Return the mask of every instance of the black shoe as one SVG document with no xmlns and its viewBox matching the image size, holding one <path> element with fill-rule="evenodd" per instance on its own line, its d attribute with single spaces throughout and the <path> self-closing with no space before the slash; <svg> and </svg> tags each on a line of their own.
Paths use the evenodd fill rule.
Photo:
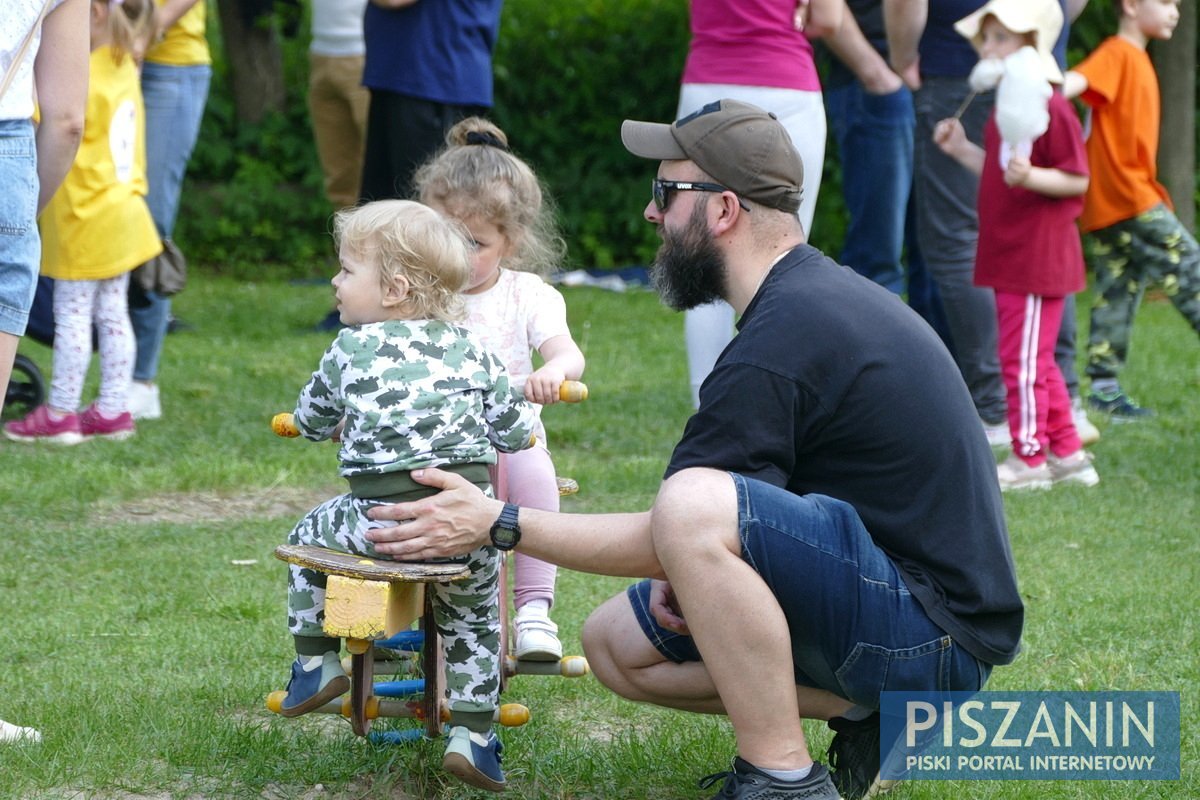
<svg viewBox="0 0 1200 800">
<path fill-rule="evenodd" d="M 167 329 L 167 333 L 172 334 L 193 331 L 195 326 L 173 315 L 168 318 Z"/>
<path fill-rule="evenodd" d="M 1086 398 L 1089 409 L 1108 415 L 1113 422 L 1119 422 L 1138 421 L 1155 416 L 1154 411 L 1139 406 L 1120 390 L 1116 392 L 1108 394 L 1093 392 Z"/>
<path fill-rule="evenodd" d="M 783 781 L 773 778 L 739 757 L 734 757 L 732 770 L 707 776 L 699 781 L 700 789 L 707 789 L 719 781 L 724 781 L 720 791 L 711 800 L 841 800 L 825 766 L 815 762 L 809 775 L 798 781 Z"/>
<path fill-rule="evenodd" d="M 858 800 L 879 789 L 880 757 L 880 714 L 876 712 L 864 720 L 854 721 L 838 717 L 829 720 L 828 725 L 836 733 L 826 753 L 832 772 L 832 782 L 846 800 Z"/>
</svg>

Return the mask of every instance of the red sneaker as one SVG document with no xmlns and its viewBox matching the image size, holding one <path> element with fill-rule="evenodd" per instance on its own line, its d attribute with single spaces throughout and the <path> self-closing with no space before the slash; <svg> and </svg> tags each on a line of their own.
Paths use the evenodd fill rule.
<svg viewBox="0 0 1200 800">
<path fill-rule="evenodd" d="M 95 437 L 121 440 L 131 437 L 135 432 L 135 426 L 132 415 L 126 410 L 114 418 L 104 417 L 93 403 L 79 415 L 79 423 L 83 437 Z"/>
<path fill-rule="evenodd" d="M 84 440 L 79 415 L 72 413 L 56 420 L 50 415 L 48 406 L 40 405 L 23 419 L 9 422 L 4 425 L 4 435 L 11 440 L 22 442 L 33 442 L 42 441 L 68 445 L 78 444 Z"/>
</svg>

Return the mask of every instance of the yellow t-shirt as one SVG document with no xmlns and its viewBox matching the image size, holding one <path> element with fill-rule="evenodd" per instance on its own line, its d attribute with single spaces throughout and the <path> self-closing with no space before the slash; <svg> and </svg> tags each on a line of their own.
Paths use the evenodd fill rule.
<svg viewBox="0 0 1200 800">
<path fill-rule="evenodd" d="M 160 64 L 179 66 L 190 66 L 210 64 L 211 58 L 205 33 L 206 25 L 205 0 L 199 0 L 166 31 L 163 40 L 151 47 L 145 55 L 145 61 Z M 166 0 L 156 0 L 157 5 L 161 7 Z"/>
<path fill-rule="evenodd" d="M 56 279 L 81 280 L 103 280 L 131 270 L 161 252 L 161 242 L 146 202 L 144 113 L 137 67 L 130 56 L 115 64 L 111 48 L 101 47 L 91 52 L 85 130 L 76 158 L 64 181 L 38 219 L 42 240 L 41 273 Z"/>
</svg>

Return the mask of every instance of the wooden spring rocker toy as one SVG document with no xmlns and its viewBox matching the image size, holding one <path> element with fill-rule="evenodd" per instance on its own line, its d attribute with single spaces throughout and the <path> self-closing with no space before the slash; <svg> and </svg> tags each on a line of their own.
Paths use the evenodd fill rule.
<svg viewBox="0 0 1200 800">
<path fill-rule="evenodd" d="M 327 574 L 324 634 L 343 639 L 349 655 L 342 663 L 352 682 L 349 695 L 329 702 L 310 713 L 333 713 L 348 719 L 355 734 L 384 742 L 399 742 L 422 736 L 438 737 L 450 713 L 444 702 L 444 667 L 441 645 L 426 584 L 459 580 L 470 575 L 462 564 L 407 562 L 368 558 L 319 547 L 287 544 L 276 547 L 275 556 L 283 561 Z M 590 672 L 583 656 L 564 656 L 560 661 L 539 662 L 519 660 L 512 655 L 509 631 L 506 559 L 500 572 L 502 691 L 509 677 L 520 674 L 580 677 Z M 508 728 L 529 722 L 530 710 L 521 704 L 503 704 L 497 709 L 495 722 Z M 387 717 L 417 719 L 421 728 L 371 734 L 372 721 Z M 291 439 L 300 435 L 289 412 L 274 415 L 270 426 L 277 435 Z M 564 381 L 559 397 L 566 402 L 579 402 L 587 397 L 587 386 L 577 381 Z M 271 691 L 266 700 L 267 708 L 279 714 L 286 691 Z M 418 677 L 376 682 L 376 674 L 420 673 Z M 559 479 L 559 494 L 573 494 L 579 487 L 572 479 Z"/>
</svg>

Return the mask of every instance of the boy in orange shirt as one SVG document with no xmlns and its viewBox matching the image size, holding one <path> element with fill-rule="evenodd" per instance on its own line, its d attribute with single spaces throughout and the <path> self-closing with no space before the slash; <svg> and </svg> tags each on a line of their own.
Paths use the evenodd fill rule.
<svg viewBox="0 0 1200 800">
<path fill-rule="evenodd" d="M 1170 198 L 1155 176 L 1161 105 L 1157 77 L 1145 47 L 1151 39 L 1169 40 L 1178 21 L 1180 0 L 1113 0 L 1119 16 L 1118 33 L 1103 42 L 1065 78 L 1064 93 L 1069 97 L 1079 96 L 1090 108 L 1092 130 L 1086 142 L 1091 178 L 1079 224 L 1093 241 L 1095 294 L 1091 311 L 1086 374 L 1091 378 L 1090 408 L 1109 414 L 1114 421 L 1130 421 L 1152 416 L 1153 412 L 1137 405 L 1123 393 L 1117 377 L 1126 360 L 1134 317 L 1147 284 L 1157 282 L 1196 331 L 1200 334 L 1200 253 L 1196 241 L 1173 214 Z"/>
</svg>

